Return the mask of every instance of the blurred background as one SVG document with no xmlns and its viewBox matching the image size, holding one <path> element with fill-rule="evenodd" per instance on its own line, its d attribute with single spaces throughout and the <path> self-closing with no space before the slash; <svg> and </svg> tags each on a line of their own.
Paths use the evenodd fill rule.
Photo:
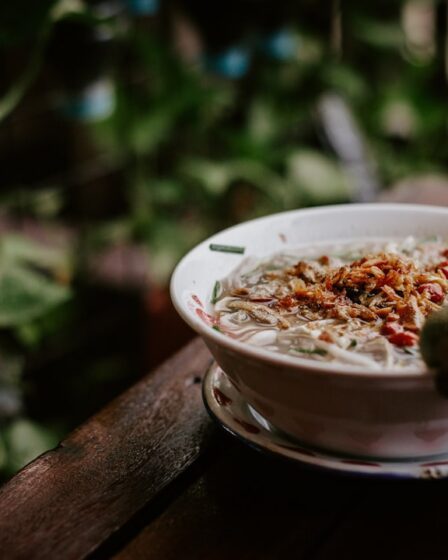
<svg viewBox="0 0 448 560">
<path fill-rule="evenodd" d="M 256 216 L 298 207 L 356 201 L 413 199 L 430 189 L 435 203 L 448 204 L 448 34 L 448 3 L 444 0 L 379 0 L 370 3 L 353 0 L 214 0 L 16 0 L 0 6 L 0 480 L 4 480 L 29 461 L 58 442 L 61 437 L 193 336 L 171 308 L 167 287 L 172 267 L 189 248 L 219 229 Z"/>
</svg>

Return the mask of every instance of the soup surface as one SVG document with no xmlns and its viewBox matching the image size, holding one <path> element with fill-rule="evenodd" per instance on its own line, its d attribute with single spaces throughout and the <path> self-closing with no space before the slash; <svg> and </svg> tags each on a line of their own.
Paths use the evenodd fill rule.
<svg viewBox="0 0 448 560">
<path fill-rule="evenodd" d="M 333 245 L 321 245 L 314 249 L 278 254 L 262 261 L 247 259 L 228 277 L 216 283 L 213 296 L 216 328 L 231 337 L 273 351 L 323 362 L 333 361 L 379 369 L 386 367 L 403 368 L 422 364 L 418 343 L 420 330 L 428 314 L 448 304 L 448 242 L 439 239 L 417 240 L 410 237 L 402 240 L 381 240 Z"/>
</svg>

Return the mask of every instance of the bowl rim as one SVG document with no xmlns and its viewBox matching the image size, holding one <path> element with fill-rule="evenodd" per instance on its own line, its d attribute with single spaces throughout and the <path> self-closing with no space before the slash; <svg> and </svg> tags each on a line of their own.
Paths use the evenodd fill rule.
<svg viewBox="0 0 448 560">
<path fill-rule="evenodd" d="M 383 368 L 379 370 L 370 370 L 357 365 L 320 362 L 315 362 L 306 358 L 285 355 L 247 344 L 238 340 L 233 339 L 207 325 L 194 314 L 187 312 L 182 302 L 181 295 L 177 293 L 175 286 L 182 272 L 183 268 L 194 255 L 223 235 L 240 227 L 252 224 L 259 224 L 273 220 L 281 216 L 286 218 L 299 214 L 305 214 L 350 213 L 360 209 L 366 210 L 370 209 L 375 212 L 383 210 L 397 210 L 406 212 L 427 211 L 429 215 L 434 214 L 444 214 L 448 217 L 448 208 L 433 205 L 400 203 L 383 203 L 356 203 L 320 206 L 311 208 L 298 209 L 275 213 L 245 221 L 224 229 L 214 234 L 192 248 L 177 264 L 172 274 L 170 282 L 170 296 L 176 310 L 184 321 L 198 333 L 204 340 L 210 339 L 213 343 L 249 358 L 253 358 L 272 365 L 292 368 L 302 373 L 328 375 L 346 378 L 359 378 L 371 380 L 384 379 L 390 380 L 403 379 L 413 380 L 420 379 L 427 379 L 434 376 L 434 371 L 426 367 L 411 367 L 403 369 Z"/>
</svg>

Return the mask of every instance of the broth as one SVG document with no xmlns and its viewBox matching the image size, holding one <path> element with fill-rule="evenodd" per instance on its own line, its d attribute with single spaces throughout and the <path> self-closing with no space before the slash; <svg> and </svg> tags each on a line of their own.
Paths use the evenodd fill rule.
<svg viewBox="0 0 448 560">
<path fill-rule="evenodd" d="M 448 303 L 448 243 L 439 239 L 419 240 L 410 237 L 402 240 L 382 240 L 323 246 L 276 254 L 262 261 L 247 259 L 229 276 L 215 286 L 214 309 L 217 328 L 225 334 L 246 343 L 284 354 L 325 362 L 338 362 L 380 369 L 384 367 L 403 368 L 422 364 L 418 343 L 420 330 L 427 315 Z"/>
</svg>

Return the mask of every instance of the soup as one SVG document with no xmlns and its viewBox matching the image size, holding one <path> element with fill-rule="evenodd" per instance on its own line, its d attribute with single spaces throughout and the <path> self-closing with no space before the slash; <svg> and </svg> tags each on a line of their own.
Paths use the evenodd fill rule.
<svg viewBox="0 0 448 560">
<path fill-rule="evenodd" d="M 422 364 L 418 343 L 420 331 L 427 315 L 448 303 L 448 243 L 439 239 L 419 240 L 410 237 L 402 240 L 377 240 L 369 242 L 321 246 L 312 250 L 281 253 L 259 262 L 247 258 L 228 278 L 216 283 L 213 297 L 216 328 L 225 334 L 246 343 L 284 354 L 325 362 L 333 361 L 379 369 L 383 367 L 404 368 Z"/>
</svg>

